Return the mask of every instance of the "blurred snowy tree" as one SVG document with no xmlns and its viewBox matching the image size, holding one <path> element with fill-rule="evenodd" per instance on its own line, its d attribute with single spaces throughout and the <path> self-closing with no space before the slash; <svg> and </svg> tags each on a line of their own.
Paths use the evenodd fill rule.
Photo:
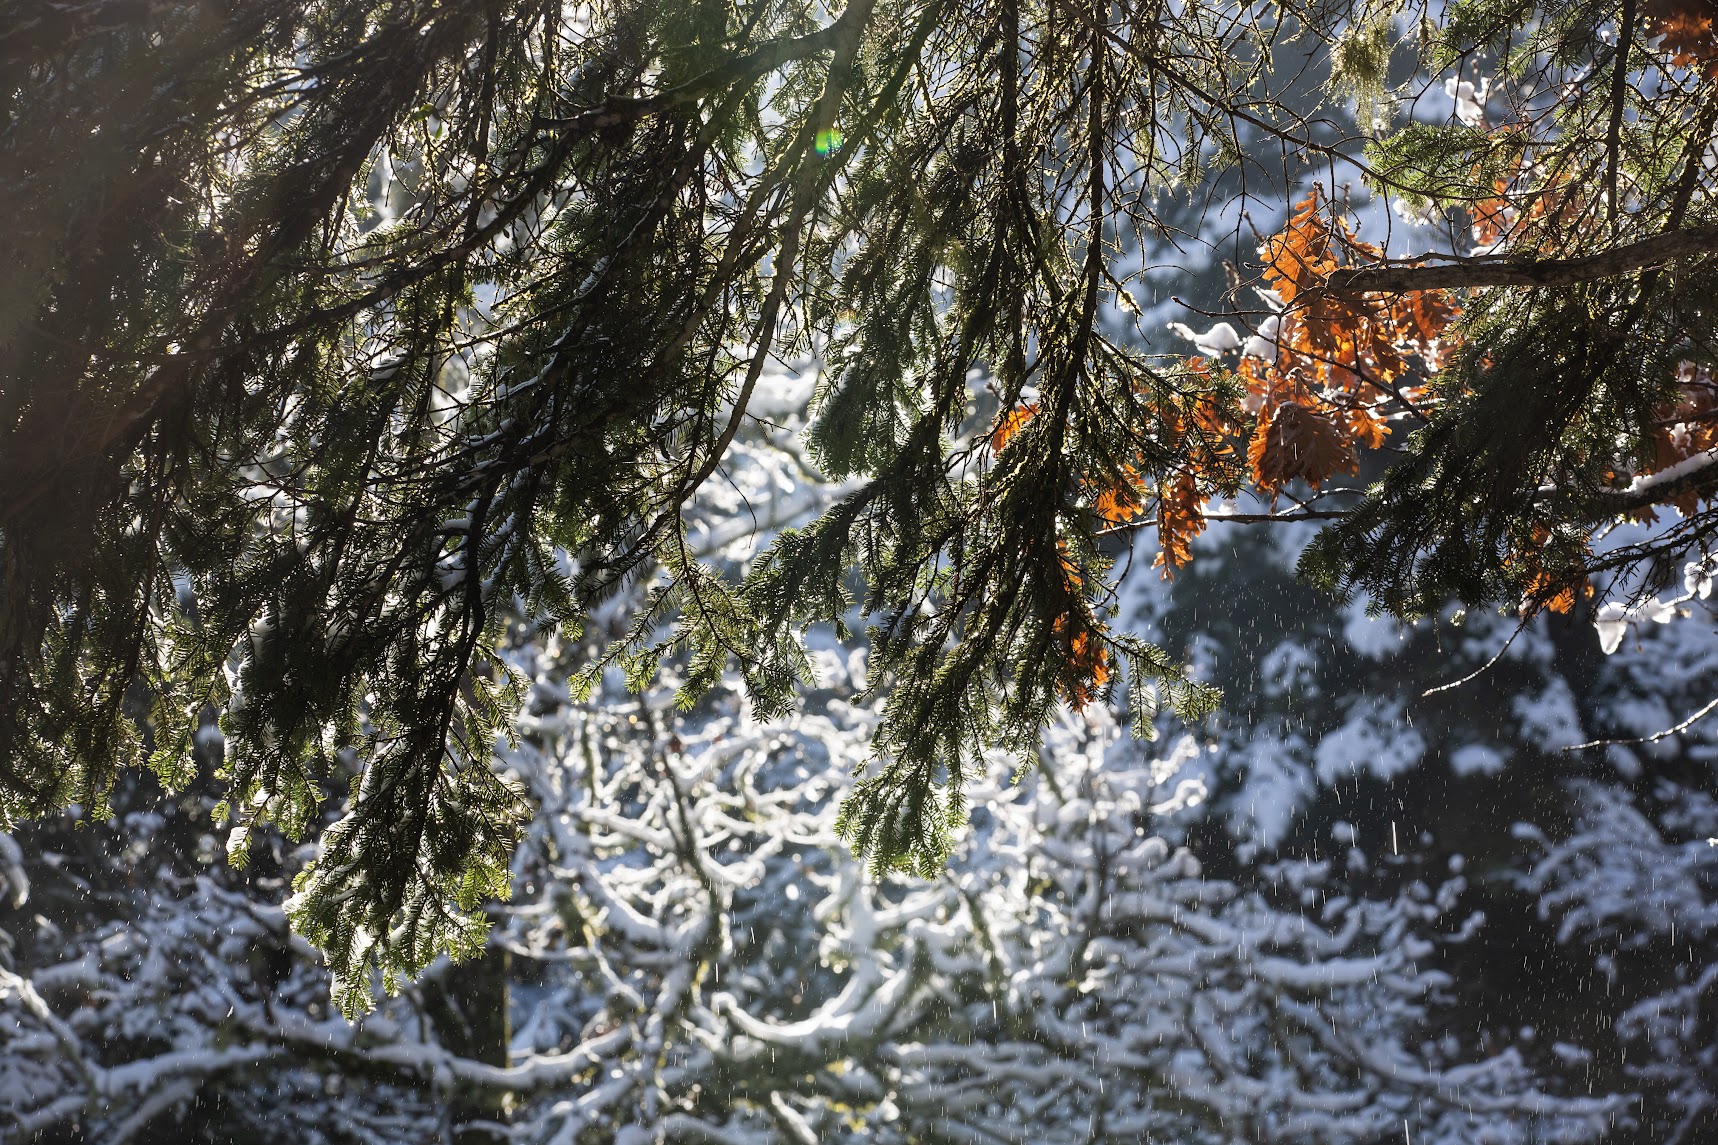
<svg viewBox="0 0 1718 1145">
<path fill-rule="evenodd" d="M 1633 610 L 1567 615 L 1447 609 L 1415 624 L 1367 616 L 1364 598 L 1343 606 L 1310 607 L 1291 580 L 1300 552 L 1316 525 L 1233 528 L 1201 537 L 1192 566 L 1167 587 L 1142 572 L 1124 588 L 1129 621 L 1190 658 L 1201 677 L 1226 689 L 1226 705 L 1207 730 L 1213 747 L 1188 766 L 1210 791 L 1206 808 L 1156 828 L 1190 846 L 1211 869 L 1252 886 L 1278 861 L 1329 861 L 1330 894 L 1385 895 L 1453 871 L 1467 882 L 1458 907 L 1484 919 L 1469 942 L 1444 948 L 1453 1005 L 1439 1016 L 1436 1035 L 1477 1055 L 1513 1050 L 1544 1076 L 1559 1076 L 1577 1092 L 1626 1092 L 1636 1096 L 1615 1122 L 1617 1140 L 1701 1142 L 1718 1130 L 1718 1062 L 1708 1050 L 1718 938 L 1711 924 L 1718 897 L 1718 727 L 1699 721 L 1664 735 L 1707 705 L 1718 656 L 1718 621 L 1692 572 L 1685 589 Z M 1609 543 L 1629 546 L 1669 523 L 1618 530 Z"/>
<path fill-rule="evenodd" d="M 1148 757 L 1099 704 L 1053 724 L 1037 770 L 1012 783 L 1008 759 L 990 757 L 978 807 L 948 870 L 930 881 L 870 872 L 834 830 L 838 806 L 879 716 L 863 698 L 867 654 L 820 629 L 810 639 L 819 685 L 798 713 L 759 719 L 732 675 L 689 712 L 675 709 L 673 675 L 637 696 L 612 672 L 585 702 L 570 697 L 566 679 L 585 651 L 554 633 L 519 625 L 509 657 L 530 688 L 517 743 L 500 760 L 537 808 L 512 863 L 513 902 L 493 909 L 490 971 L 505 976 L 511 1030 L 499 1058 L 471 1040 L 474 1017 L 447 1002 L 473 968 L 442 962 L 354 1026 L 327 1008 L 327 974 L 285 924 L 285 879 L 302 859 L 259 831 L 246 876 L 223 867 L 203 821 L 212 795 L 201 787 L 160 811 L 153 792 L 122 793 L 120 822 L 33 827 L 27 854 L 0 847 L 13 908 L 0 921 L 17 941 L 0 979 L 0 1127 L 24 1140 L 333 1142 L 592 1141 L 1051 1143 L 1160 1137 L 1185 1142 L 1374 1142 L 1401 1134 L 1434 1144 L 1600 1140 L 1631 1103 L 1535 1066 L 1516 1046 L 1476 1047 L 1451 1032 L 1464 986 L 1451 969 L 1483 930 L 1456 872 L 1416 867 L 1389 885 L 1355 878 L 1372 861 L 1211 854 L 1206 864 L 1177 840 L 1231 784 L 1224 747 L 1184 738 Z M 692 537 L 710 561 L 741 563 L 833 493 L 799 455 L 806 378 L 772 371 L 764 389 L 773 421 L 748 428 L 726 482 L 695 509 Z M 1132 599 L 1169 603 L 1153 573 Z M 599 622 L 624 626 L 630 606 L 618 598 Z"/>
<path fill-rule="evenodd" d="M 950 872 L 932 881 L 872 877 L 833 831 L 835 805 L 877 715 L 846 701 L 845 665 L 829 655 L 829 697 L 804 714 L 759 723 L 730 686 L 693 715 L 673 714 L 666 691 L 541 706 L 509 762 L 540 806 L 515 863 L 516 902 L 500 911 L 492 944 L 510 956 L 513 1029 L 505 1066 L 449 1052 L 424 995 L 454 970 L 445 964 L 355 1026 L 326 1010 L 326 979 L 265 893 L 247 893 L 219 870 L 130 892 L 136 916 L 32 941 L 32 965 L 0 976 L 8 1040 L 0 1058 L 0 1114 L 24 1139 L 77 1125 L 95 1141 L 162 1139 L 414 1142 L 449 1138 L 454 1097 L 503 1097 L 491 1122 L 465 1122 L 462 1131 L 524 1141 L 1087 1141 L 1159 1135 L 1186 1142 L 1370 1142 L 1409 1126 L 1423 1142 L 1598 1140 L 1622 1099 L 1553 1095 L 1513 1049 L 1475 1059 L 1430 1035 L 1452 981 L 1438 968 L 1446 942 L 1467 940 L 1457 876 L 1375 899 L 1333 893 L 1327 864 L 1283 861 L 1261 869 L 1261 890 L 1204 875 L 1195 857 L 1148 832 L 1152 816 L 1199 798 L 1182 767 L 1202 750 L 1184 740 L 1170 757 L 1135 767 L 1112 722 L 1071 718 L 1052 729 L 1041 773 L 1011 786 L 1002 760 Z M 541 664 L 539 696 L 558 687 L 560 668 Z M 1293 907 L 1273 906 L 1266 885 L 1288 891 Z"/>
</svg>

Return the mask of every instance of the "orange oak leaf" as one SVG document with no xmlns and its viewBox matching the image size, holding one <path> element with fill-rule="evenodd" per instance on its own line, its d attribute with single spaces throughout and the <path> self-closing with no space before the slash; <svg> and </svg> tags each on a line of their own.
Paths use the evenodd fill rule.
<svg viewBox="0 0 1718 1145">
<path fill-rule="evenodd" d="M 1529 615 L 1542 608 L 1558 614 L 1570 614 L 1578 600 L 1590 598 L 1596 593 L 1591 580 L 1583 576 L 1572 581 L 1566 576 L 1558 576 L 1545 568 L 1541 555 L 1545 545 L 1553 538 L 1550 530 L 1542 526 L 1534 526 L 1525 547 L 1505 558 L 1505 564 L 1520 566 L 1527 573 L 1523 587 L 1523 613 Z"/>
<path fill-rule="evenodd" d="M 1187 565 L 1191 560 L 1191 542 L 1205 529 L 1207 522 L 1203 512 L 1196 479 L 1191 473 L 1181 473 L 1165 486 L 1159 486 L 1157 521 L 1159 550 L 1153 565 L 1162 568 L 1164 577 L 1171 577 L 1175 569 Z"/>
<path fill-rule="evenodd" d="M 1315 488 L 1336 472 L 1353 473 L 1357 471 L 1358 461 L 1352 439 L 1329 414 L 1291 400 L 1279 405 L 1266 420 L 1261 421 L 1249 447 L 1249 459 L 1255 482 L 1260 489 L 1274 496 L 1295 479 L 1302 479 Z"/>
<path fill-rule="evenodd" d="M 993 453 L 1000 453 L 1011 439 L 1016 435 L 1037 412 L 1038 408 L 1037 403 L 1029 403 L 1020 407 L 1008 410 L 1001 414 L 990 436 L 990 446 Z"/>
<path fill-rule="evenodd" d="M 1690 458 L 1718 447 L 1718 383 L 1704 366 L 1684 363 L 1678 372 L 1676 397 L 1656 408 L 1650 438 L 1653 454 L 1641 468 L 1640 475 L 1646 476 L 1665 470 Z M 1702 497 L 1698 492 L 1686 491 L 1663 501 L 1685 515 L 1693 513 Z M 1647 506 L 1630 514 L 1634 519 L 1649 523 L 1657 520 L 1654 507 Z"/>
<path fill-rule="evenodd" d="M 1122 479 L 1102 490 L 1093 502 L 1093 509 L 1100 519 L 1108 525 L 1118 525 L 1125 524 L 1137 517 L 1144 507 L 1143 481 L 1131 466 L 1123 465 Z"/>
<path fill-rule="evenodd" d="M 1069 642 L 1066 664 L 1067 671 L 1060 688 L 1063 697 L 1075 711 L 1082 710 L 1100 694 L 1110 678 L 1109 654 L 1100 633 L 1081 629 L 1075 632 Z"/>
<path fill-rule="evenodd" d="M 1709 78 L 1718 79 L 1718 0 L 1646 0 L 1644 11 L 1649 36 L 1661 38 L 1657 50 L 1669 55 L 1674 66 L 1693 68 L 1698 65 Z"/>
<path fill-rule="evenodd" d="M 1087 616 L 1071 609 L 1055 618 L 1050 631 L 1064 642 L 1062 668 L 1057 687 L 1062 698 L 1077 711 L 1082 710 L 1099 695 L 1111 676 L 1109 653 L 1104 641 L 1102 626 L 1090 624 Z M 1057 540 L 1057 547 L 1063 580 L 1062 589 L 1071 598 L 1078 598 L 1085 581 L 1065 541 Z"/>
</svg>

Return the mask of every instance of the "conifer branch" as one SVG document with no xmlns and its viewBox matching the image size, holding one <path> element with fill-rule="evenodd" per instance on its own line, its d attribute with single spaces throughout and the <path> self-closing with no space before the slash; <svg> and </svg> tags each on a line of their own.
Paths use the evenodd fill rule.
<svg viewBox="0 0 1718 1145">
<path fill-rule="evenodd" d="M 1421 259 L 1394 261 L 1337 270 L 1329 275 L 1325 288 L 1332 291 L 1378 293 L 1402 293 L 1431 290 L 1474 289 L 1504 286 L 1539 287 L 1564 287 L 1603 280 L 1663 266 L 1678 259 L 1705 258 L 1718 253 L 1718 225 L 1694 225 L 1589 255 L 1560 258 L 1538 258 L 1514 255 L 1481 256 L 1429 263 Z M 1437 254 L 1426 258 L 1446 258 Z"/>
</svg>

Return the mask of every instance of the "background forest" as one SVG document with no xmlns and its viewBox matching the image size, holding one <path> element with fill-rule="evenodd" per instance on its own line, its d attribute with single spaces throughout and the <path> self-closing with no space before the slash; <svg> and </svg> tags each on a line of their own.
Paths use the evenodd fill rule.
<svg viewBox="0 0 1718 1145">
<path fill-rule="evenodd" d="M 832 830 L 838 799 L 866 755 L 875 709 L 851 699 L 867 668 L 863 644 L 813 634 L 819 687 L 788 717 L 756 720 L 733 679 L 685 714 L 671 704 L 674 676 L 635 696 L 615 671 L 586 703 L 569 700 L 566 675 L 589 651 L 522 624 L 509 656 L 532 683 L 527 718 L 497 764 L 523 783 L 538 811 L 513 862 L 513 901 L 495 907 L 488 954 L 461 966 L 443 961 L 354 1026 L 332 1011 L 317 954 L 289 933 L 281 903 L 305 851 L 259 836 L 244 872 L 230 868 L 208 818 L 217 794 L 207 782 L 166 800 L 149 778 L 128 776 L 110 823 L 65 816 L 0 841 L 6 879 L 0 1117 L 19 1140 L 350 1142 L 482 1141 L 1376 1142 L 1700 1141 L 1718 1125 L 1713 986 L 1718 979 L 1718 803 L 1706 726 L 1641 745 L 1565 750 L 1597 737 L 1647 737 L 1701 705 L 1718 653 L 1702 581 L 1684 602 L 1629 627 L 1608 657 L 1589 622 L 1477 612 L 1412 626 L 1312 604 L 1292 579 L 1295 556 L 1315 525 L 1215 526 L 1173 582 L 1142 563 L 1121 580 L 1121 618 L 1181 651 L 1227 695 L 1221 715 L 1190 733 L 1165 716 L 1157 744 L 1130 739 L 1103 703 L 1052 727 L 1037 768 L 1013 782 L 1007 758 L 972 792 L 973 822 L 945 876 L 872 876 Z M 693 537 L 710 558 L 743 565 L 775 529 L 816 512 L 832 493 L 801 452 L 809 371 L 771 375 L 730 476 L 696 507 Z M 206 772 L 221 743 L 212 724 L 199 738 Z M 621 596 L 606 621 L 623 626 L 634 598 Z M 1495 660 L 1476 680 L 1421 695 Z"/>
<path fill-rule="evenodd" d="M 1697 561 L 1651 602 L 1532 613 L 1451 607 L 1416 624 L 1370 616 L 1364 595 L 1339 606 L 1294 579 L 1317 522 L 1213 522 L 1172 579 L 1112 537 L 1114 627 L 1155 642 L 1224 694 L 1220 712 L 1195 726 L 1158 715 L 1154 742 L 1129 737 L 1121 694 L 1060 706 L 1031 767 L 1002 751 L 984 757 L 947 870 L 930 878 L 871 869 L 836 828 L 839 805 L 870 756 L 885 700 L 869 693 L 864 614 L 808 633 L 815 682 L 787 714 L 758 714 L 734 671 L 685 709 L 674 696 L 695 665 L 669 659 L 659 679 L 610 667 L 587 696 L 573 678 L 631 628 L 675 572 L 646 559 L 575 635 L 515 606 L 499 654 L 529 685 L 513 737 L 496 743 L 495 770 L 524 791 L 531 811 L 482 955 L 456 965 L 443 957 L 353 1023 L 335 1009 L 322 956 L 287 925 L 293 878 L 318 851 L 257 823 L 238 869 L 213 814 L 231 792 L 214 777 L 227 745 L 211 710 L 195 733 L 196 779 L 170 795 L 140 768 L 119 775 L 108 820 L 77 806 L 0 836 L 0 1140 L 34 1142 L 472 1143 L 1054 1143 L 1121 1141 L 1374 1143 L 1700 1142 L 1718 1131 L 1718 719 L 1662 735 L 1711 702 L 1718 660 L 1709 568 Z M 814 520 L 858 482 L 827 479 L 808 449 L 808 414 L 828 363 L 804 359 L 764 370 L 721 470 L 684 509 L 695 558 L 737 579 L 782 530 Z M 1156 355 L 1239 350 L 1206 334 L 1228 282 L 1223 262 L 1252 260 L 1269 202 L 1290 203 L 1313 189 L 1292 162 L 1281 186 L 1240 188 L 1230 179 L 1158 207 L 1181 237 L 1124 259 L 1140 319 L 1109 312 L 1110 333 Z M 1420 110 L 1464 123 L 1483 114 L 1484 91 L 1455 80 Z M 358 767 L 355 754 L 321 781 L 321 824 L 339 822 Z M 402 180 L 380 163 L 365 178 L 378 219 L 407 213 Z M 1322 188 L 1382 231 L 1413 229 L 1356 188 Z M 1630 524 L 1600 542 L 1622 548 L 1657 527 Z M 1002 407 L 975 377 L 983 423 Z"/>
</svg>

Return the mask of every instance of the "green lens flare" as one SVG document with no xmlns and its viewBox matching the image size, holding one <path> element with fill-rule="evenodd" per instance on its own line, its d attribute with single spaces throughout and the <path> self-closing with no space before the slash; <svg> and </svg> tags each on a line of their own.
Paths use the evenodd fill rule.
<svg viewBox="0 0 1718 1145">
<path fill-rule="evenodd" d="M 843 136 L 840 131 L 832 129 L 818 131 L 815 136 L 815 148 L 818 155 L 827 156 L 839 150 L 843 142 Z"/>
</svg>

